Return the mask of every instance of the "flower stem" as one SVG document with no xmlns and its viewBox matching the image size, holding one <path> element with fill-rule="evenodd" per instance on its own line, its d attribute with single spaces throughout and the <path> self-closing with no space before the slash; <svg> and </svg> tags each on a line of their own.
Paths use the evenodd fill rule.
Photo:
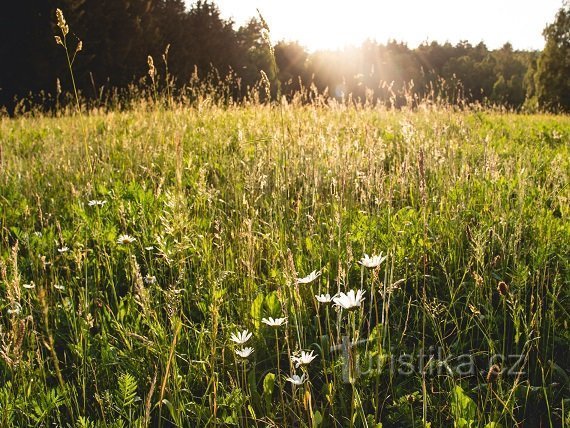
<svg viewBox="0 0 570 428">
<path fill-rule="evenodd" d="M 281 379 L 280 360 L 279 342 L 277 329 L 275 329 L 276 348 L 277 370 L 277 376 L 280 394 L 280 398 L 283 415 L 284 426 L 287 426 L 286 418 L 285 405 L 283 394 L 283 387 Z"/>
</svg>

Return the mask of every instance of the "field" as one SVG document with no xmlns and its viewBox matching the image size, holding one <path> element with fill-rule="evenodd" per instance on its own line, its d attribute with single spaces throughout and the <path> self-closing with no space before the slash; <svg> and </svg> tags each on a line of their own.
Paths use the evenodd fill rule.
<svg viewBox="0 0 570 428">
<path fill-rule="evenodd" d="M 206 101 L 191 108 L 141 106 L 126 112 L 0 118 L 0 426 L 143 427 L 147 426 L 432 427 L 557 427 L 570 425 L 570 120 L 569 116 L 521 115 L 487 111 L 462 111 L 441 107 L 398 110 L 336 106 L 259 105 L 220 107 Z M 315 296 L 363 289 L 364 300 L 354 299 L 352 309 L 317 301 Z M 246 329 L 253 334 L 244 345 L 232 341 L 232 334 Z M 385 255 L 369 268 L 359 263 L 365 254 L 373 256 Z M 268 326 L 263 318 L 287 318 L 281 326 Z"/>
</svg>

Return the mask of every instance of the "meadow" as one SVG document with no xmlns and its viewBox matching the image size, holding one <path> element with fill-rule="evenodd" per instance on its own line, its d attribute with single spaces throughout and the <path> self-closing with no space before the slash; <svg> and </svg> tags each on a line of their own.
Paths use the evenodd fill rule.
<svg viewBox="0 0 570 428">
<path fill-rule="evenodd" d="M 364 108 L 340 104 L 224 105 L 205 98 L 190 107 L 143 104 L 128 110 L 51 116 L 35 114 L 0 119 L 0 426 L 128 427 L 133 426 L 426 427 L 562 427 L 570 425 L 570 116 L 529 115 L 422 105 L 415 109 Z"/>
</svg>

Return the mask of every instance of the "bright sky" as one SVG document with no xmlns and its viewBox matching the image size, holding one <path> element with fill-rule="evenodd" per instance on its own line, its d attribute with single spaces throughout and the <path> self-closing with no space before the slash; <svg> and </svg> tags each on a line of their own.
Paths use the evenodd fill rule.
<svg viewBox="0 0 570 428">
<path fill-rule="evenodd" d="M 358 45 L 368 37 L 384 44 L 388 39 L 407 42 L 410 47 L 415 47 L 423 41 L 450 42 L 454 44 L 461 40 L 467 40 L 473 44 L 484 41 L 489 49 L 498 48 L 508 41 L 517 49 L 542 49 L 544 45 L 542 31 L 547 24 L 553 21 L 556 13 L 562 5 L 563 0 L 349 0 L 213 0 L 219 7 L 224 18 L 232 18 L 239 26 L 255 15 L 258 8 L 270 26 L 274 42 L 285 39 L 297 41 L 310 50 L 333 49 L 350 45 Z M 190 5 L 192 0 L 185 0 Z"/>
</svg>

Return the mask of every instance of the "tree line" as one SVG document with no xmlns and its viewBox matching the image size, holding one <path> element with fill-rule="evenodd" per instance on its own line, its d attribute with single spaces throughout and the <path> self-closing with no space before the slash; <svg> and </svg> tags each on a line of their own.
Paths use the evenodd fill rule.
<svg viewBox="0 0 570 428">
<path fill-rule="evenodd" d="M 432 42 L 413 48 L 394 40 L 383 44 L 368 40 L 359 47 L 310 53 L 297 43 L 281 41 L 270 47 L 266 25 L 260 16 L 237 28 L 231 20 L 223 19 L 215 3 L 199 0 L 187 8 L 183 0 L 18 0 L 4 5 L 0 20 L 0 106 L 13 108 L 15 100 L 25 98 L 49 105 L 62 90 L 71 86 L 65 54 L 54 40 L 57 30 L 55 15 L 56 8 L 62 9 L 71 30 L 67 37 L 72 51 L 81 42 L 81 49 L 73 66 L 78 88 L 85 99 L 101 99 L 103 95 L 133 85 L 148 83 L 148 56 L 152 57 L 169 86 L 180 87 L 197 76 L 214 84 L 232 80 L 231 98 L 239 99 L 262 80 L 270 83 L 271 95 L 291 98 L 304 93 L 308 99 L 313 94 L 344 100 L 380 102 L 395 106 L 431 99 L 455 103 L 492 103 L 519 110 L 526 107 L 570 111 L 570 3 L 564 3 L 554 20 L 544 31 L 546 46 L 542 52 L 514 50 L 508 42 L 499 49 L 489 50 L 483 42 L 473 45 L 465 41 L 456 44 Z"/>
</svg>

